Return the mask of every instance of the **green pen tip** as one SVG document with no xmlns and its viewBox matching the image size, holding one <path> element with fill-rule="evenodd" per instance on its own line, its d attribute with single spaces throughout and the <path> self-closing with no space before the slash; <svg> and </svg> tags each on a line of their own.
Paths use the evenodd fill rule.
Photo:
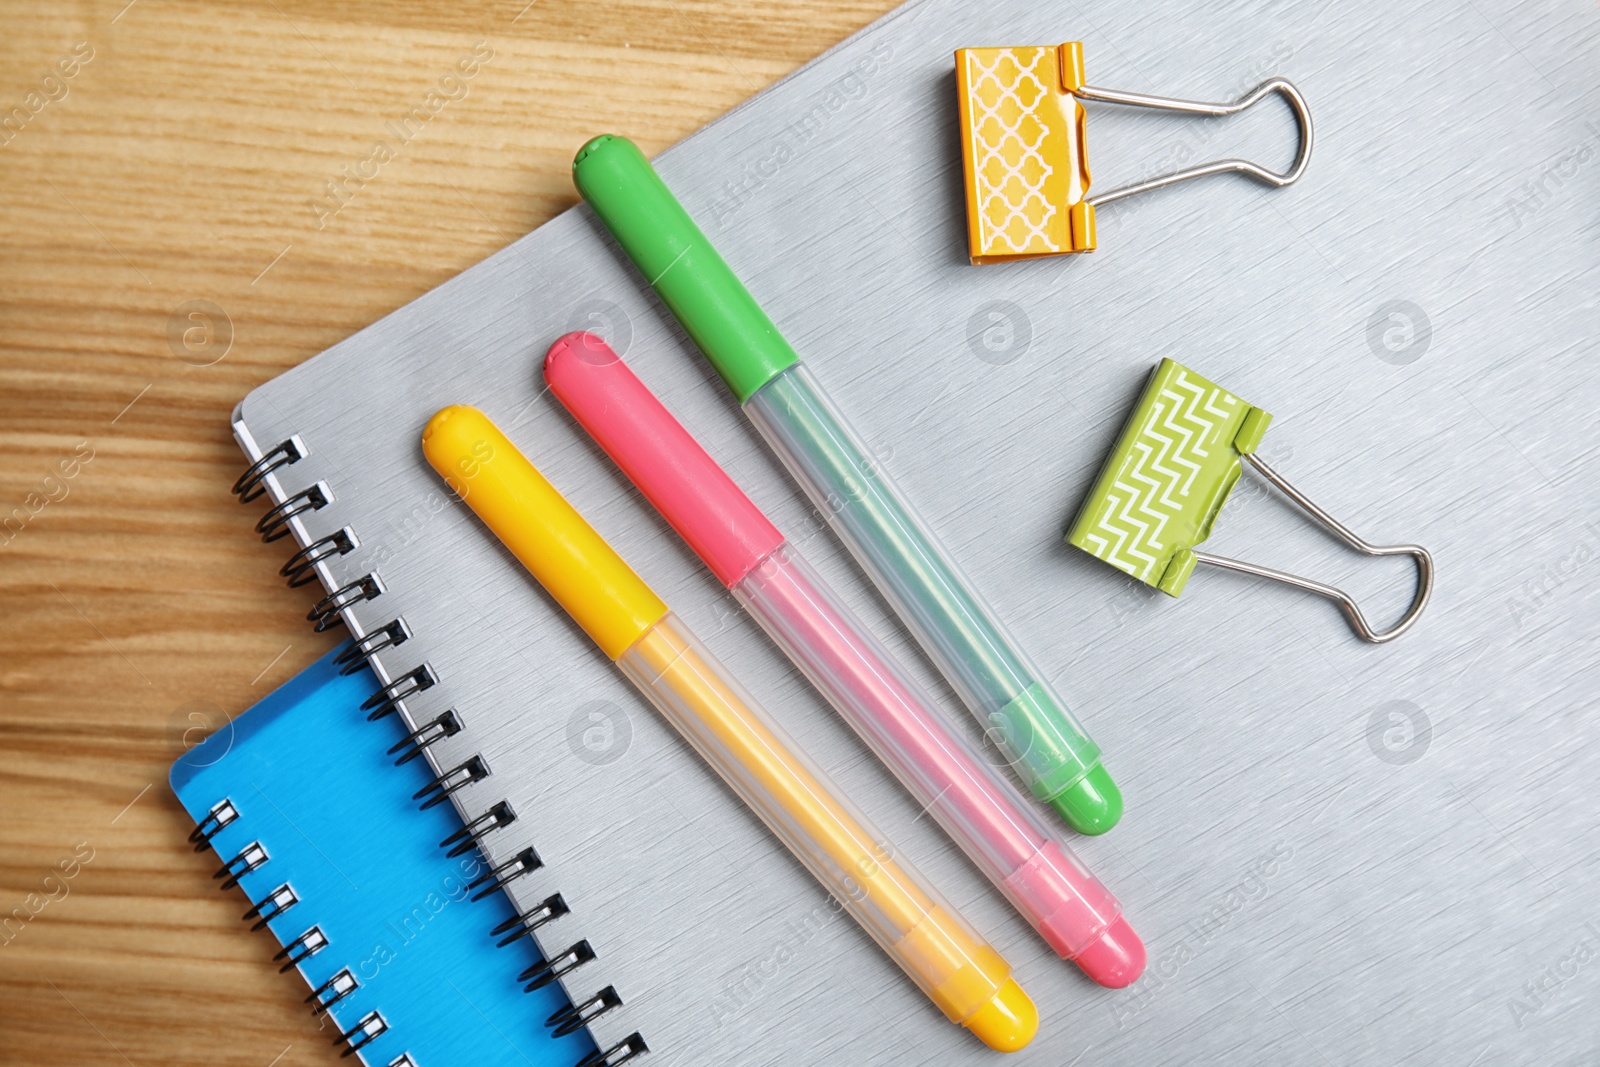
<svg viewBox="0 0 1600 1067">
<path fill-rule="evenodd" d="M 1123 811 L 1123 800 L 1119 789 L 1101 763 L 1097 762 L 1084 777 L 1051 799 L 1052 806 L 1076 831 L 1091 836 L 1105 833 L 1118 823 Z"/>
<path fill-rule="evenodd" d="M 609 134 L 602 134 L 591 139 L 579 150 L 574 159 L 574 168 L 582 163 L 597 150 L 617 138 Z"/>
</svg>

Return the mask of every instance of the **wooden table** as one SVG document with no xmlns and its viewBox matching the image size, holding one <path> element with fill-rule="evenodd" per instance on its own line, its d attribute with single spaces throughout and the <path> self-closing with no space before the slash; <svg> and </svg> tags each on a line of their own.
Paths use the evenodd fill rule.
<svg viewBox="0 0 1600 1067">
<path fill-rule="evenodd" d="M 227 490 L 242 466 L 227 420 L 244 393 L 438 284 L 574 203 L 569 160 L 588 135 L 613 130 L 657 152 L 886 11 L 891 0 L 810 0 L 774 6 L 728 0 L 254 0 L 219 6 L 184 0 L 83 0 L 70 4 L 6 3 L 0 82 L 0 587 L 0 919 L 0 1060 L 7 1063 L 288 1065 L 341 1062 L 300 1001 L 307 991 L 268 963 L 276 945 L 239 922 L 244 897 L 215 890 L 214 859 L 184 844 L 191 825 L 165 784 L 168 765 L 211 724 L 245 708 L 335 644 L 304 624 L 311 590 L 288 590 L 276 573 L 285 551 L 252 535 L 259 507 L 239 507 Z M 442 84 L 449 101 L 391 159 L 369 164 L 386 123 L 412 112 L 475 47 L 477 73 Z"/>
</svg>

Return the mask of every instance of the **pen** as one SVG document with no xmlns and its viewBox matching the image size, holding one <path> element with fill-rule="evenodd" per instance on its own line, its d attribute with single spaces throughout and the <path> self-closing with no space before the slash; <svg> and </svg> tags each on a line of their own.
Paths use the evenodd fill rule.
<svg viewBox="0 0 1600 1067">
<path fill-rule="evenodd" d="M 1024 799 L 972 747 L 769 520 L 603 340 L 589 333 L 570 333 L 548 350 L 544 374 L 551 391 L 623 472 L 981 870 L 1062 957 L 1075 960 L 1094 981 L 1116 989 L 1130 984 L 1143 971 L 1144 949 L 1113 896 L 1043 825 Z"/>
<path fill-rule="evenodd" d="M 1080 833 L 1099 834 L 1114 826 L 1123 811 L 1121 794 L 1100 761 L 1100 751 L 898 492 L 877 461 L 815 382 L 797 355 L 630 140 L 603 135 L 583 146 L 574 162 L 574 184 L 732 390 L 749 417 L 939 667 L 1036 796 L 1053 806 Z"/>
<path fill-rule="evenodd" d="M 1010 967 L 882 838 L 724 669 L 717 660 L 480 410 L 454 405 L 433 415 L 423 434 L 423 450 L 430 464 L 613 662 L 939 1008 L 994 1049 L 1012 1052 L 1025 1046 L 1037 1031 L 1037 1009 L 1010 974 Z"/>
</svg>

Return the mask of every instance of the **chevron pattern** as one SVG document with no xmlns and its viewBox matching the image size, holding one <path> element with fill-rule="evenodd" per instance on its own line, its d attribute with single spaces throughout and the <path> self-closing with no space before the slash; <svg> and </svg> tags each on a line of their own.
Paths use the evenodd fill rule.
<svg viewBox="0 0 1600 1067">
<path fill-rule="evenodd" d="M 1158 581 L 1174 551 L 1191 545 L 1170 543 L 1167 530 L 1191 506 L 1197 483 L 1216 449 L 1230 449 L 1233 436 L 1249 407 L 1238 398 L 1177 364 L 1165 363 L 1141 403 L 1136 423 L 1126 430 L 1117 455 L 1092 503 L 1093 513 L 1088 524 L 1080 521 L 1070 537 L 1075 545 L 1150 585 Z M 1192 533 L 1193 523 L 1184 523 L 1184 534 Z M 1210 491 L 1209 478 L 1199 488 Z"/>
</svg>

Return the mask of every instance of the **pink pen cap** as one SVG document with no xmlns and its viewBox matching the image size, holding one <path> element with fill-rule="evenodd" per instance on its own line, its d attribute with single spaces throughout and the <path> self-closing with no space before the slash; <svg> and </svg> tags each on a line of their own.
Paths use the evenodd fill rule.
<svg viewBox="0 0 1600 1067">
<path fill-rule="evenodd" d="M 601 338 L 583 331 L 564 335 L 548 350 L 544 370 L 547 384 L 615 463 L 724 584 L 731 588 L 785 541 L 783 536 Z M 595 417 L 608 411 L 618 417 Z"/>
<path fill-rule="evenodd" d="M 1144 946 L 1125 920 L 1116 899 L 1044 825 L 1023 797 L 974 747 L 918 685 L 651 392 L 598 337 L 572 333 L 553 345 L 546 360 L 545 377 L 556 397 L 704 561 L 979 868 L 1057 952 L 1105 987 L 1123 987 L 1137 978 L 1145 962 Z"/>
</svg>

